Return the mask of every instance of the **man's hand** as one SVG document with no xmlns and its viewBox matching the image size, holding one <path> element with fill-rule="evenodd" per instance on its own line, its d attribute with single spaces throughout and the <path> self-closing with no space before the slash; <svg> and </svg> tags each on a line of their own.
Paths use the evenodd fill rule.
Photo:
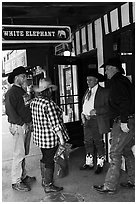
<svg viewBox="0 0 137 204">
<path fill-rule="evenodd" d="M 90 112 L 91 117 L 92 116 L 96 115 L 96 110 L 94 109 L 93 108 Z"/>
<path fill-rule="evenodd" d="M 82 125 L 84 125 L 86 120 L 85 121 L 85 117 L 83 113 L 81 113 L 81 115 Z"/>
<path fill-rule="evenodd" d="M 62 131 L 58 131 L 57 134 L 59 138 L 60 144 L 63 145 L 65 144 L 65 141 L 61 132 Z"/>
<path fill-rule="evenodd" d="M 128 129 L 127 123 L 121 123 L 121 130 L 126 133 L 130 132 L 129 131 L 129 127 Z"/>
</svg>

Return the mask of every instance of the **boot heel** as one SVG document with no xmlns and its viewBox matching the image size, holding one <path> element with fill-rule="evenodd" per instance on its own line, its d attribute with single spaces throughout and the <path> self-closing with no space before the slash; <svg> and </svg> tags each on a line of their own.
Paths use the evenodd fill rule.
<svg viewBox="0 0 137 204">
<path fill-rule="evenodd" d="M 64 187 L 58 187 L 52 184 L 47 184 L 49 185 L 45 185 L 44 188 L 45 193 L 58 192 L 64 189 L 62 188 Z"/>
</svg>

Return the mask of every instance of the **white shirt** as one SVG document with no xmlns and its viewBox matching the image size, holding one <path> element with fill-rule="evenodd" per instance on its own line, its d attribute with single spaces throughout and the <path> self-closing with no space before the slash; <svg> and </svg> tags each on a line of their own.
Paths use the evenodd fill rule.
<svg viewBox="0 0 137 204">
<path fill-rule="evenodd" d="M 98 86 L 98 84 L 91 89 L 92 93 L 88 101 L 86 98 L 87 94 L 85 97 L 85 100 L 83 105 L 83 109 L 82 113 L 87 116 L 91 115 L 90 114 L 90 112 L 93 108 L 94 110 L 94 104 L 95 96 Z M 88 95 L 88 92 L 87 93 Z"/>
</svg>

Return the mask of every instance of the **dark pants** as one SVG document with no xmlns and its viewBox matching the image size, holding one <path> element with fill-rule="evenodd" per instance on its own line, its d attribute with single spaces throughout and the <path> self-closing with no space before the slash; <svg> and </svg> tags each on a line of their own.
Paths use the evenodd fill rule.
<svg viewBox="0 0 137 204">
<path fill-rule="evenodd" d="M 84 125 L 84 143 L 87 155 L 89 153 L 93 155 L 94 155 L 95 149 L 96 148 L 98 156 L 104 156 L 105 153 L 103 140 L 102 137 L 102 136 L 99 132 L 98 123 L 97 125 L 97 120 L 91 118 L 90 120 L 86 120 L 85 124 Z"/>
<path fill-rule="evenodd" d="M 135 142 L 135 122 L 134 118 L 132 118 L 128 120 L 128 123 L 129 133 L 125 133 L 121 130 L 120 125 L 121 121 L 114 122 L 114 124 L 112 130 L 112 139 L 110 151 L 110 156 L 111 160 L 110 163 L 110 167 L 106 175 L 105 182 L 105 186 L 110 189 L 116 189 L 117 186 L 119 182 L 120 173 L 122 160 L 122 156 L 124 156 L 125 160 L 128 177 L 130 177 L 127 179 L 133 183 L 134 183 L 135 177 L 135 159 L 131 148 L 134 146 Z"/>
<path fill-rule="evenodd" d="M 48 148 L 41 148 L 42 156 L 41 162 L 45 164 L 45 168 L 55 169 L 54 168 L 54 157 L 58 147 L 57 145 L 56 147 L 47 149 Z"/>
</svg>

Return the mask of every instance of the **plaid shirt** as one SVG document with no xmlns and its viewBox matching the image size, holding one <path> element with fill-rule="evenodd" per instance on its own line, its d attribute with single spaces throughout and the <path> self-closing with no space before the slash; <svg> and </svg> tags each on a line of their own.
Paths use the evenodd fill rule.
<svg viewBox="0 0 137 204">
<path fill-rule="evenodd" d="M 33 99 L 30 105 L 32 114 L 33 128 L 33 142 L 38 146 L 41 148 L 52 148 L 58 145 L 59 141 L 59 139 L 57 133 L 59 131 L 61 131 L 66 142 L 69 138 L 65 127 L 63 123 L 62 110 L 62 109 L 58 107 L 54 101 L 40 97 L 37 97 Z"/>
</svg>

